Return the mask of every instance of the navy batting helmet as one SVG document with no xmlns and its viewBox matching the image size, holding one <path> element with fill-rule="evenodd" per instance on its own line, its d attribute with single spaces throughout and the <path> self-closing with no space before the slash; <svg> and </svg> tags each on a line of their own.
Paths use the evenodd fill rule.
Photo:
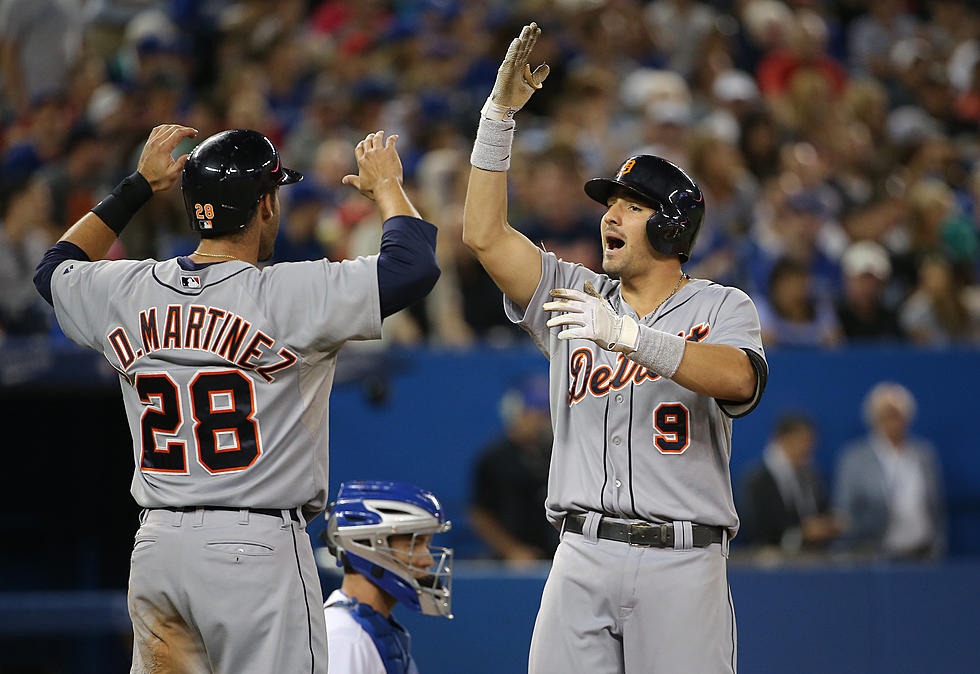
<svg viewBox="0 0 980 674">
<path fill-rule="evenodd" d="M 278 151 L 269 139 L 258 131 L 238 129 L 221 132 L 206 139 L 192 151 L 183 169 L 181 186 L 185 205 L 191 228 L 208 237 L 242 229 L 248 224 L 260 199 L 280 185 L 299 182 L 304 176 L 300 173 L 282 166 Z"/>
<path fill-rule="evenodd" d="M 650 155 L 635 155 L 624 162 L 613 179 L 596 178 L 586 181 L 584 189 L 588 196 L 604 205 L 608 205 L 608 200 L 617 188 L 623 188 L 658 210 L 647 219 L 646 229 L 648 237 L 655 250 L 666 255 L 678 255 L 682 262 L 687 262 L 704 218 L 704 200 L 700 188 L 682 169 L 662 158 Z"/>
</svg>

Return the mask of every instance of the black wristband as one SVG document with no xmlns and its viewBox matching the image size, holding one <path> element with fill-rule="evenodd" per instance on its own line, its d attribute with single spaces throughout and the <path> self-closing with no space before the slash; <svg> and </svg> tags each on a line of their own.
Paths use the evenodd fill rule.
<svg viewBox="0 0 980 674">
<path fill-rule="evenodd" d="M 112 193 L 91 209 L 109 228 L 119 235 L 133 216 L 153 195 L 153 190 L 144 177 L 138 172 L 134 172 L 119 183 Z"/>
</svg>

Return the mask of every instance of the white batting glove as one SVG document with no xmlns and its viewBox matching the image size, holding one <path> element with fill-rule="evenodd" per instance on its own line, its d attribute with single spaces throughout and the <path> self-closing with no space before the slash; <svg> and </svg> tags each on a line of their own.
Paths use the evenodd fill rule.
<svg viewBox="0 0 980 674">
<path fill-rule="evenodd" d="M 529 55 L 542 31 L 534 22 L 523 27 L 520 35 L 511 42 L 505 57 L 498 70 L 497 77 L 491 94 L 482 111 L 484 117 L 495 120 L 511 119 L 516 112 L 524 106 L 535 91 L 541 88 L 543 82 L 550 72 L 550 67 L 546 64 L 539 65 L 532 73 L 528 61 Z"/>
<path fill-rule="evenodd" d="M 639 336 L 639 325 L 631 317 L 618 315 L 607 300 L 601 297 L 588 280 L 584 286 L 584 292 L 576 290 L 560 288 L 551 290 L 550 295 L 558 300 L 547 302 L 542 306 L 545 311 L 564 312 L 548 320 L 547 325 L 550 329 L 559 326 L 576 326 L 564 329 L 558 335 L 558 339 L 587 339 L 596 343 L 603 349 L 626 353 L 631 353 L 636 350 Z"/>
</svg>

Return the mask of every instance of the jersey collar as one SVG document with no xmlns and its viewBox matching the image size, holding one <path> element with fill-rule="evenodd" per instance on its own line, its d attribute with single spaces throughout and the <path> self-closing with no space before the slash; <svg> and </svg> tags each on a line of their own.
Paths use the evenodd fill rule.
<svg viewBox="0 0 980 674">
<path fill-rule="evenodd" d="M 648 325 L 673 308 L 686 301 L 705 288 L 714 283 L 704 279 L 691 278 L 677 293 L 670 297 L 653 312 L 643 317 L 639 317 L 635 310 L 625 300 L 622 296 L 622 283 L 618 284 L 614 304 L 620 312 L 630 316 L 642 323 Z"/>
<path fill-rule="evenodd" d="M 184 257 L 157 262 L 152 269 L 152 276 L 157 283 L 185 296 L 197 296 L 207 288 L 214 286 L 255 267 L 246 262 L 238 260 L 229 260 L 222 262 L 198 264 Z"/>
</svg>

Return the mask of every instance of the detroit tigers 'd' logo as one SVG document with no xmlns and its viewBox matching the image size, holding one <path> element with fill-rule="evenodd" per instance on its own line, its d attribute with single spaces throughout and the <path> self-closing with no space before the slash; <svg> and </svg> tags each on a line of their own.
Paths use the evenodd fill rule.
<svg viewBox="0 0 980 674">
<path fill-rule="evenodd" d="M 616 176 L 616 180 L 621 180 L 624 175 L 630 173 L 635 164 L 635 159 L 628 159 L 623 165 L 620 169 Z"/>
<path fill-rule="evenodd" d="M 620 390 L 631 383 L 639 385 L 646 381 L 657 381 L 661 376 L 628 359 L 624 354 L 618 354 L 615 370 L 609 365 L 595 365 L 595 354 L 592 347 L 583 347 L 572 352 L 569 361 L 570 388 L 568 394 L 568 405 L 570 406 L 580 401 L 589 393 L 598 398 L 605 396 L 611 391 Z M 677 336 L 684 337 L 688 341 L 701 342 L 708 336 L 711 326 L 707 323 L 700 323 L 689 330 L 687 334 L 680 332 Z"/>
</svg>

